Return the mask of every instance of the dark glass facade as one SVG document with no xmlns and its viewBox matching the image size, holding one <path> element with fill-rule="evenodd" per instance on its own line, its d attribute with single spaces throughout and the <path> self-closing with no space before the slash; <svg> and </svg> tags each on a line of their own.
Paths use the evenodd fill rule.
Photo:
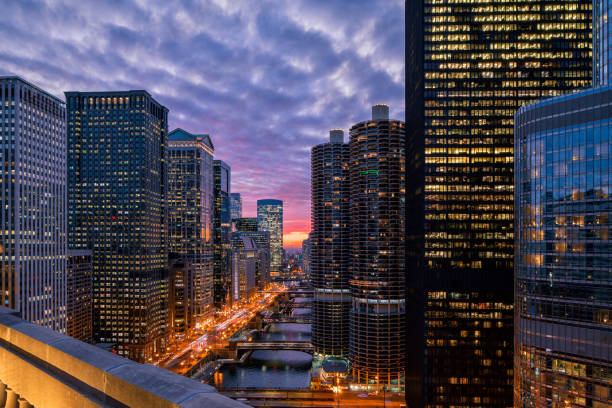
<svg viewBox="0 0 612 408">
<path fill-rule="evenodd" d="M 70 249 L 92 249 L 94 297 L 93 304 L 93 341 L 116 344 L 119 355 L 141 362 L 146 361 L 166 345 L 169 337 L 167 305 L 168 286 L 167 265 L 166 173 L 167 125 L 168 110 L 157 102 L 145 91 L 127 91 L 123 92 L 67 92 L 68 141 L 68 245 Z"/>
<path fill-rule="evenodd" d="M 92 314 L 93 300 L 92 252 L 89 250 L 69 250 L 67 253 L 67 270 L 66 283 L 67 303 L 66 307 L 67 323 L 67 327 L 66 334 L 81 341 L 90 343 L 93 338 L 92 326 L 93 322 Z"/>
<path fill-rule="evenodd" d="M 612 180 L 612 86 L 605 86 L 524 106 L 515 115 L 516 184 L 515 347 L 515 407 L 612 407 L 612 199 L 610 195 Z"/>
<path fill-rule="evenodd" d="M 405 335 L 398 335 L 405 332 L 405 260 L 404 256 L 405 154 L 404 150 L 405 136 L 404 122 L 389 119 L 389 111 L 387 105 L 375 105 L 372 109 L 372 119 L 353 125 L 350 130 L 350 143 L 349 175 L 350 183 L 350 265 L 352 302 L 350 324 L 349 356 L 354 380 L 372 389 L 379 389 L 380 385 L 395 390 L 402 388 L 405 360 Z"/>
<path fill-rule="evenodd" d="M 169 250 L 172 255 L 181 258 L 193 268 L 193 274 L 189 277 L 194 280 L 186 284 L 193 286 L 193 290 L 185 293 L 190 296 L 187 300 L 190 305 L 187 330 L 203 327 L 207 321 L 213 317 L 213 248 L 212 225 L 213 201 L 213 160 L 214 148 L 209 136 L 204 134 L 192 134 L 181 129 L 175 129 L 168 135 L 168 193 L 167 197 L 168 213 L 168 238 Z"/>
<path fill-rule="evenodd" d="M 469 0 L 442 3 L 432 0 L 415 0 L 406 2 L 407 132 L 408 171 L 407 256 L 408 337 L 417 332 L 418 340 L 409 340 L 407 375 L 407 402 L 414 406 L 512 406 L 513 365 L 512 361 L 514 200 L 513 115 L 520 106 L 543 97 L 559 95 L 572 89 L 589 86 L 591 77 L 591 2 L 587 0 L 561 2 L 547 1 L 474 2 Z"/>
<path fill-rule="evenodd" d="M 190 261 L 193 257 L 186 257 L 174 258 L 174 255 L 170 255 L 169 268 L 169 299 L 168 304 L 170 319 L 170 325 L 173 335 L 180 340 L 185 338 L 196 326 L 196 296 L 197 268 Z"/>
<path fill-rule="evenodd" d="M 258 222 L 256 217 L 251 217 L 253 218 L 239 218 L 233 219 L 233 222 L 235 226 L 236 231 L 249 231 L 254 232 L 258 231 Z"/>
<path fill-rule="evenodd" d="M 218 308 L 222 307 L 228 299 L 231 286 L 231 239 L 232 227 L 229 194 L 230 196 L 231 171 L 230 167 L 224 162 L 220 160 L 214 160 L 213 165 L 214 182 L 213 193 L 214 206 L 213 211 L 213 257 L 214 265 L 213 282 L 214 306 Z"/>
<path fill-rule="evenodd" d="M 230 196 L 230 206 L 231 220 L 239 218 L 243 217 L 242 216 L 242 201 L 241 194 L 239 193 L 231 193 Z"/>
<path fill-rule="evenodd" d="M 344 132 L 340 130 L 331 130 L 330 135 L 330 142 L 313 147 L 311 153 L 312 184 L 311 207 L 312 232 L 310 238 L 312 249 L 310 256 L 311 279 L 314 291 L 312 310 L 312 341 L 316 352 L 322 356 L 348 357 L 349 341 L 349 315 L 351 306 L 350 275 L 349 267 L 350 253 L 349 196 L 350 192 L 349 175 L 349 164 L 350 154 L 349 145 L 343 142 Z M 306 263 L 306 253 L 303 261 Z"/>
</svg>

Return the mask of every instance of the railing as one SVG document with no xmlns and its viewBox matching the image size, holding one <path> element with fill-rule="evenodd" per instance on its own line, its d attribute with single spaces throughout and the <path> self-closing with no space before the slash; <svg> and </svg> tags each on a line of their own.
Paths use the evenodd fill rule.
<svg viewBox="0 0 612 408">
<path fill-rule="evenodd" d="M 69 337 L 23 320 L 11 309 L 0 307 L 0 398 L 0 407 L 18 408 L 34 406 L 47 408 L 64 407 L 148 407 L 171 408 L 200 406 L 213 407 L 245 407 L 242 403 L 230 399 L 217 393 L 215 388 L 211 387 L 151 365 L 140 364 Z"/>
</svg>

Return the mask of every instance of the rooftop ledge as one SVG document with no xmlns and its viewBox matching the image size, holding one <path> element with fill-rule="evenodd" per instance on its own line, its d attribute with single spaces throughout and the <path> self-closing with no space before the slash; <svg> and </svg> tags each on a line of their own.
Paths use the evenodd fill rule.
<svg viewBox="0 0 612 408">
<path fill-rule="evenodd" d="M 0 306 L 0 381 L 36 407 L 207 407 L 246 407 L 241 403 L 218 394 L 215 388 L 148 364 L 140 364 L 72 338 L 23 320 L 14 310 Z"/>
</svg>

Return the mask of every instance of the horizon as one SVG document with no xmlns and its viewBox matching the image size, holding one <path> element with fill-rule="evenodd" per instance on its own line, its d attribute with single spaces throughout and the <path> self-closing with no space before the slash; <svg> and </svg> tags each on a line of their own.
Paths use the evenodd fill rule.
<svg viewBox="0 0 612 408">
<path fill-rule="evenodd" d="M 169 131 L 179 127 L 189 132 L 209 134 L 215 147 L 215 158 L 225 161 L 232 169 L 232 191 L 243 195 L 243 216 L 256 214 L 256 199 L 275 198 L 284 201 L 284 247 L 298 248 L 310 230 L 310 148 L 327 141 L 329 129 L 343 128 L 346 139 L 350 125 L 369 119 L 371 104 L 389 103 L 392 117 L 404 118 L 404 3 L 400 0 L 378 2 L 374 8 L 368 0 L 349 0 L 330 3 L 321 1 L 294 1 L 281 8 L 269 1 L 256 2 L 211 0 L 197 5 L 156 3 L 154 8 L 139 1 L 121 2 L 121 8 L 105 2 L 84 1 L 71 4 L 10 2 L 2 7 L 10 17 L 0 29 L 5 40 L 0 47 L 0 67 L 64 100 L 65 90 L 94 91 L 144 89 L 169 110 Z"/>
</svg>

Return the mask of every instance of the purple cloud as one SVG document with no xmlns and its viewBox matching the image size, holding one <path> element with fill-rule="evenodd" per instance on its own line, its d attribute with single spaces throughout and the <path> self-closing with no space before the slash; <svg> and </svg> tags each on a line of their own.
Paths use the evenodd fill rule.
<svg viewBox="0 0 612 408">
<path fill-rule="evenodd" d="M 310 192 L 310 147 L 327 140 L 329 128 L 341 127 L 347 130 L 354 123 L 368 118 L 371 103 L 389 103 L 393 118 L 404 118 L 404 25 L 402 0 L 295 0 L 283 2 L 269 0 L 151 1 L 147 0 L 121 1 L 74 0 L 54 1 L 23 0 L 3 3 L 3 18 L 0 24 L 0 66 L 3 72 L 18 74 L 60 97 L 68 90 L 146 89 L 170 110 L 170 128 L 180 127 L 193 132 L 210 134 L 216 149 L 216 156 L 232 166 L 232 190 L 242 193 L 245 213 L 253 216 L 258 198 L 277 198 L 285 201 L 286 237 L 298 237 L 309 230 Z"/>
</svg>

